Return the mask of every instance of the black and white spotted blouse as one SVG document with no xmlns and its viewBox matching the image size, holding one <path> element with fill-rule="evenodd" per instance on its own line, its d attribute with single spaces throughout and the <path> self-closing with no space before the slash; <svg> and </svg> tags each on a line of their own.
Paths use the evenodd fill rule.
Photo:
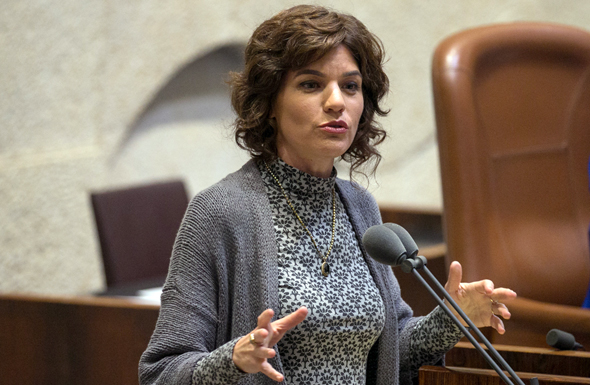
<svg viewBox="0 0 590 385">
<path fill-rule="evenodd" d="M 304 321 L 285 335 L 278 345 L 287 384 L 365 384 L 367 355 L 380 334 L 384 323 L 385 309 L 377 288 L 371 276 L 359 246 L 352 226 L 342 203 L 336 193 L 336 228 L 334 245 L 328 260 L 331 272 L 327 278 L 321 274 L 321 258 L 314 247 L 308 234 L 293 213 L 279 187 L 264 165 L 259 164 L 272 208 L 274 225 L 277 237 L 278 253 L 280 319 L 305 305 L 310 312 Z M 279 160 L 269 166 L 281 184 L 300 217 L 312 234 L 321 252 L 325 254 L 329 247 L 331 236 L 332 212 L 332 189 L 335 184 L 336 171 L 327 179 L 315 177 L 300 171 Z M 413 364 L 415 372 L 422 364 L 433 364 L 463 336 L 443 311 L 437 309 L 418 323 L 411 337 L 411 357 L 402 357 L 402 363 Z"/>
</svg>

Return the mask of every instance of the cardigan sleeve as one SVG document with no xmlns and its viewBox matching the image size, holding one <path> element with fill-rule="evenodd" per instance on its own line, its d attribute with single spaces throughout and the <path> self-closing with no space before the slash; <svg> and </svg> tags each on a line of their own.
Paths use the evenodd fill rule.
<svg viewBox="0 0 590 385">
<path fill-rule="evenodd" d="M 430 313 L 424 317 L 415 318 L 417 321 L 407 331 L 409 334 L 409 354 L 402 355 L 400 364 L 412 379 L 418 375 L 418 369 L 423 365 L 435 365 L 443 360 L 444 356 L 464 335 L 461 331 L 441 308 L 438 306 Z"/>
<path fill-rule="evenodd" d="M 236 367 L 232 359 L 233 347 L 238 339 L 231 340 L 218 347 L 219 324 L 218 303 L 220 299 L 220 283 L 219 275 L 224 273 L 223 252 L 218 239 L 211 236 L 213 229 L 217 230 L 220 214 L 211 200 L 203 196 L 197 196 L 190 204 L 177 236 L 173 251 L 168 275 L 161 297 L 161 308 L 157 324 L 147 349 L 141 357 L 139 368 L 140 383 L 144 385 L 151 384 L 232 384 L 247 375 Z"/>
</svg>

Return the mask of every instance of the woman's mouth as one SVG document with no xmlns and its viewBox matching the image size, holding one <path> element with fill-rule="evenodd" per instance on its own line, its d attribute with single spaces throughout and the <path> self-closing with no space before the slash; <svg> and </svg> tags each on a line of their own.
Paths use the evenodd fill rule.
<svg viewBox="0 0 590 385">
<path fill-rule="evenodd" d="M 346 122 L 342 120 L 334 120 L 336 121 L 332 121 L 325 123 L 324 123 L 319 126 L 325 131 L 331 133 L 343 133 L 347 131 L 348 130 L 348 126 Z"/>
</svg>

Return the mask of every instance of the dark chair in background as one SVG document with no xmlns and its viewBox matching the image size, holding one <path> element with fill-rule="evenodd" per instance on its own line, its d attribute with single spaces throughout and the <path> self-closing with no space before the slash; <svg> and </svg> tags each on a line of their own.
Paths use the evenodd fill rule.
<svg viewBox="0 0 590 385">
<path fill-rule="evenodd" d="M 590 349 L 590 311 L 581 308 L 590 278 L 590 255 L 588 243 L 588 225 L 590 221 L 590 199 L 587 181 L 587 164 L 590 153 L 590 33 L 572 27 L 541 23 L 514 23 L 481 27 L 457 33 L 441 42 L 433 57 L 433 86 L 444 201 L 443 225 L 447 247 L 447 266 L 453 259 L 462 262 L 465 282 L 489 278 L 497 285 L 514 289 L 520 297 L 509 305 L 512 314 L 504 337 L 492 332 L 492 341 L 496 343 L 537 346 L 545 346 L 545 335 L 552 327 L 568 331 Z"/>
<path fill-rule="evenodd" d="M 168 268 L 174 240 L 188 204 L 188 196 L 182 181 L 170 181 L 172 182 L 154 184 L 110 191 L 92 193 L 91 197 L 102 254 L 107 287 L 107 292 L 116 292 L 118 288 L 130 288 L 134 286 L 138 289 L 159 286 L 163 284 Z"/>
</svg>

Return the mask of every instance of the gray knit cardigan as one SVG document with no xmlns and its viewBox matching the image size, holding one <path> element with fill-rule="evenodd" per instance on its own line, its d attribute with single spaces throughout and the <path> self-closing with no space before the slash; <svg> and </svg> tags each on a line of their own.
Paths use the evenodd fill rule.
<svg viewBox="0 0 590 385">
<path fill-rule="evenodd" d="M 161 309 L 156 327 L 148 347 L 139 362 L 140 384 L 193 384 L 193 370 L 198 361 L 229 341 L 247 334 L 256 327 L 257 317 L 269 307 L 279 314 L 277 248 L 270 205 L 262 178 L 255 162 L 251 160 L 240 169 L 194 197 L 189 205 L 176 240 L 167 279 L 163 289 Z M 336 179 L 337 190 L 346 209 L 371 273 L 383 299 L 386 311 L 386 323 L 378 340 L 369 353 L 367 368 L 367 384 L 411 384 L 411 379 L 402 359 L 408 356 L 410 332 L 416 321 L 409 307 L 400 297 L 400 289 L 390 267 L 377 263 L 367 256 L 361 242 L 362 235 L 370 226 L 382 223 L 377 204 L 368 192 L 350 182 Z M 278 384 L 261 373 L 244 376 L 238 384 Z M 283 372 L 279 352 L 277 356 L 269 361 L 278 371 Z"/>
</svg>

